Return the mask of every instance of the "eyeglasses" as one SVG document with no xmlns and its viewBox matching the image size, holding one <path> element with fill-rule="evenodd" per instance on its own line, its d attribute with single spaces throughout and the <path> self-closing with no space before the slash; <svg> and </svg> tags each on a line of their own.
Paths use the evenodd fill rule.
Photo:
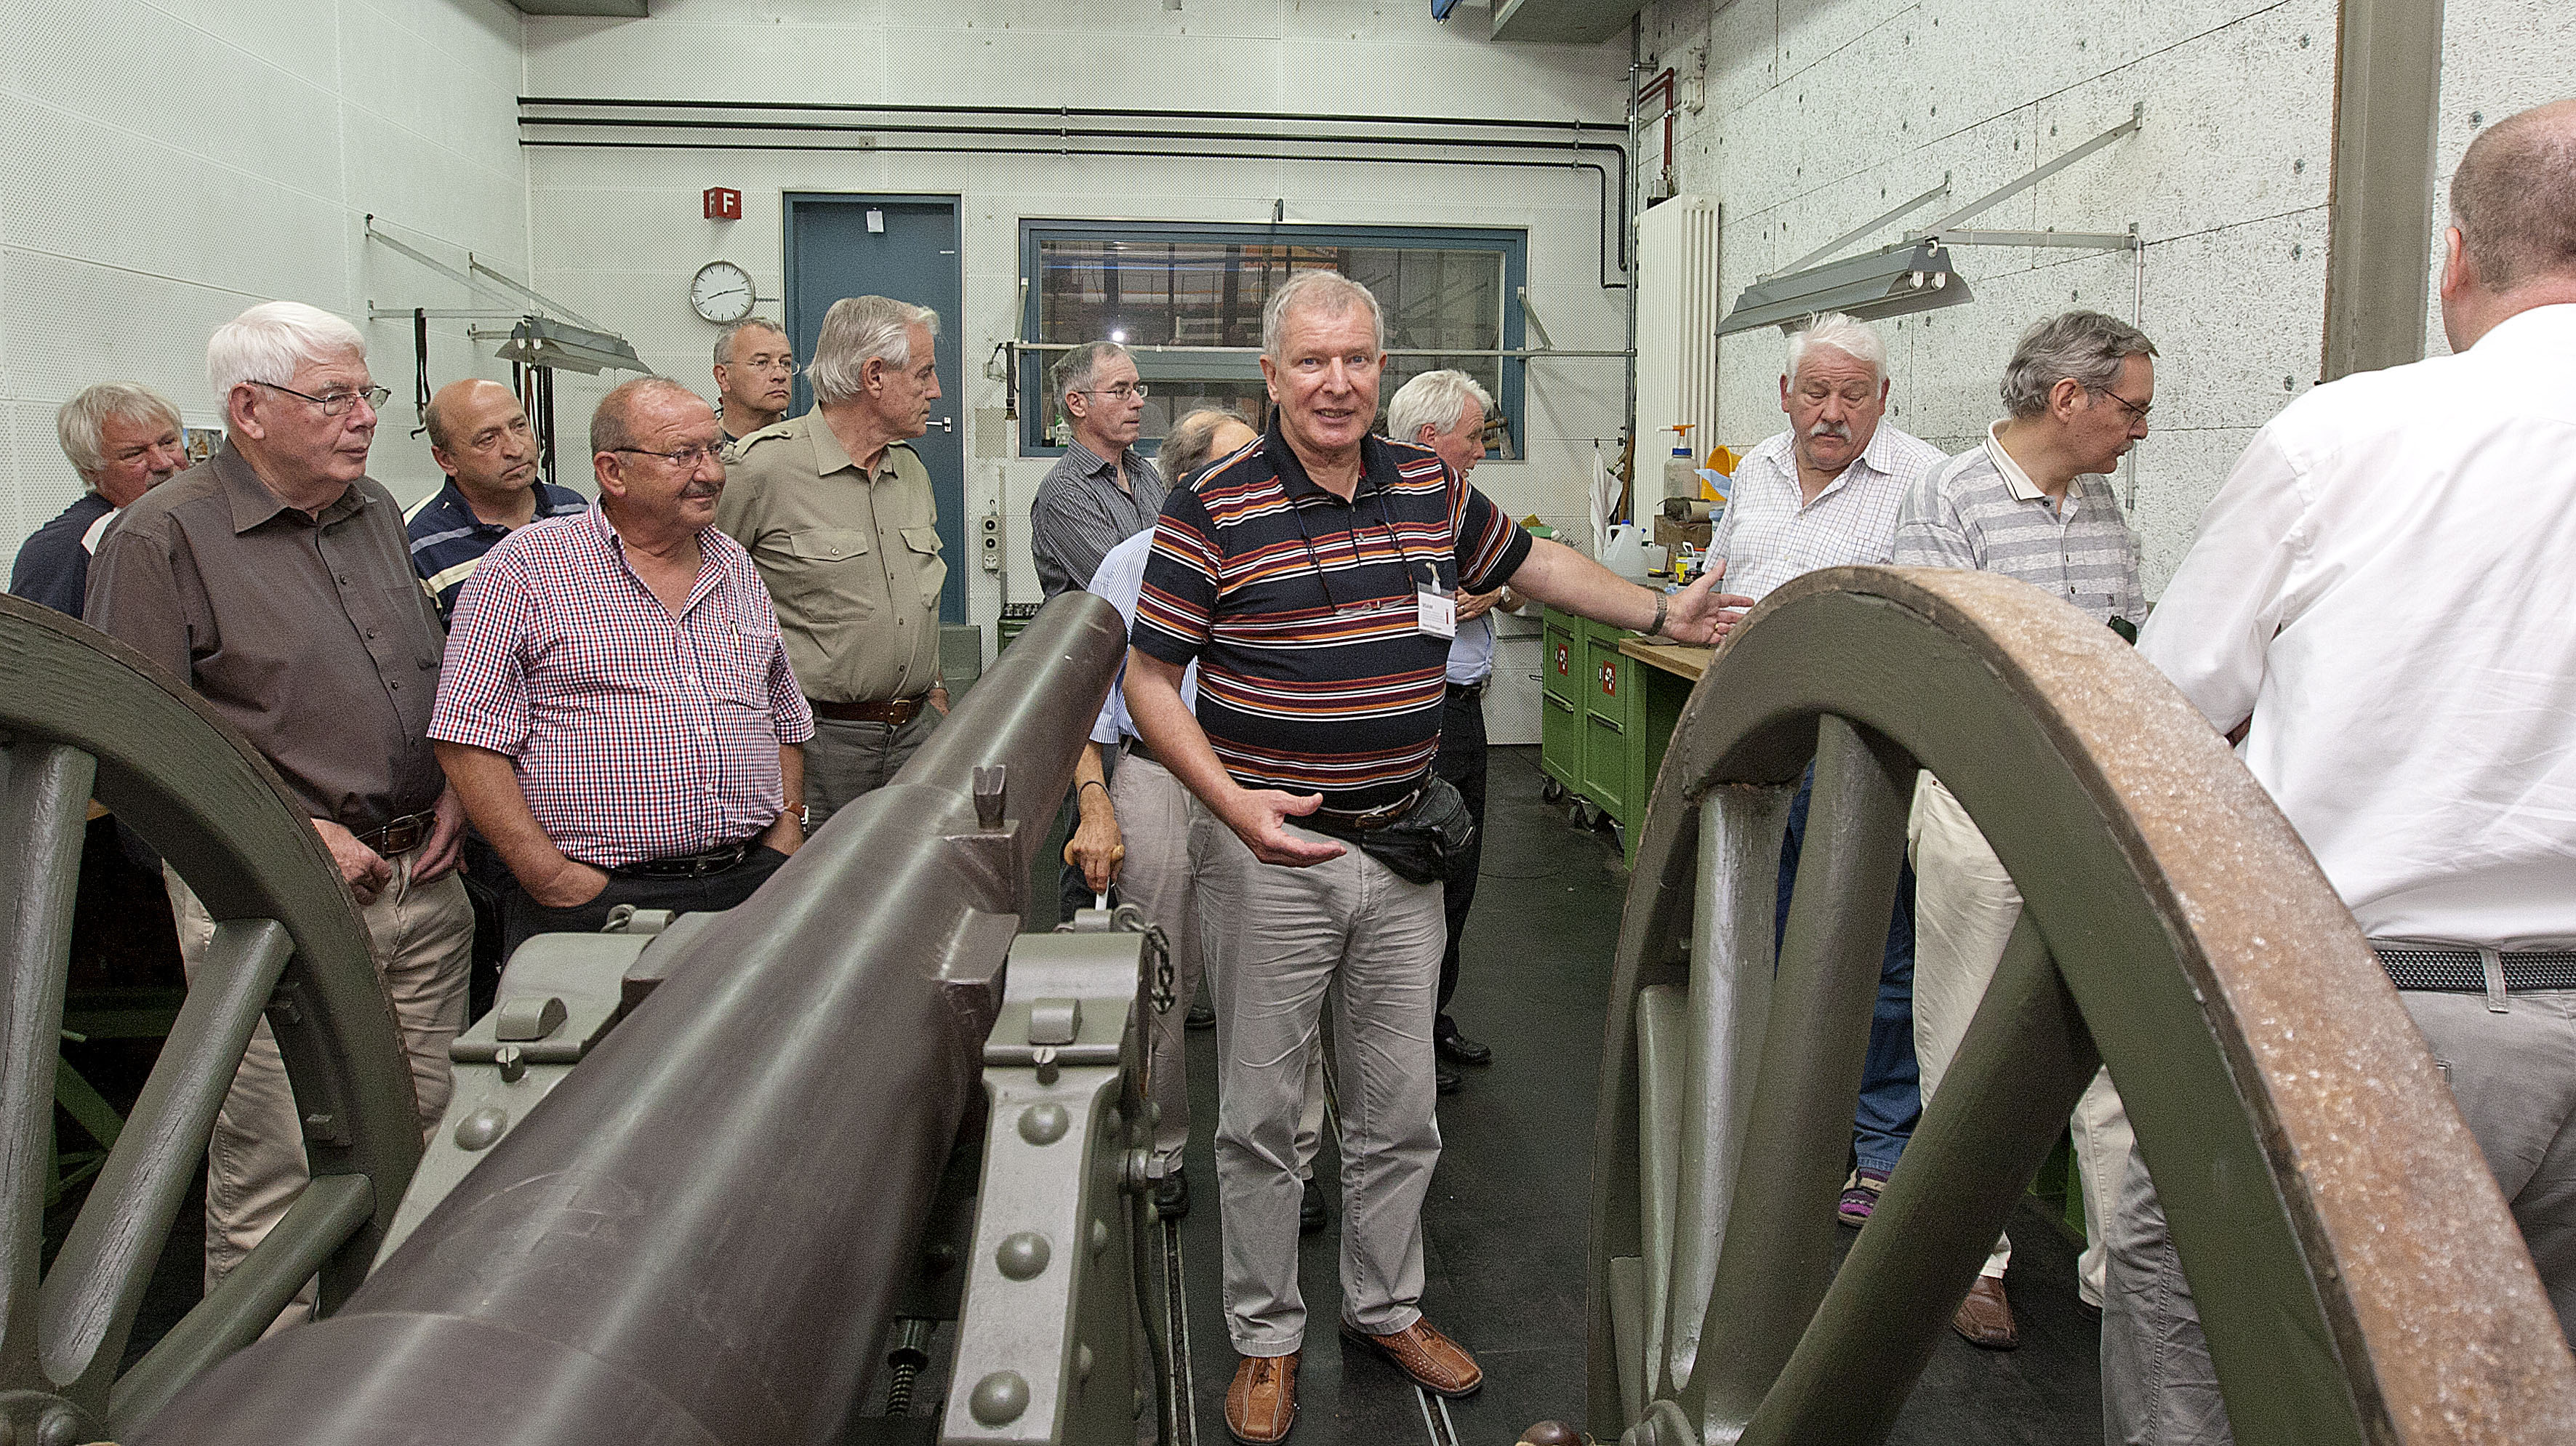
<svg viewBox="0 0 2576 1446">
<path fill-rule="evenodd" d="M 734 364 L 758 372 L 781 372 L 792 377 L 800 372 L 801 366 L 791 357 L 769 358 L 755 358 L 747 362 Z"/>
<path fill-rule="evenodd" d="M 2132 420 L 2139 424 L 2147 423 L 2154 403 L 2141 404 L 2133 402 L 2108 388 L 2101 388 L 2098 393 L 2119 403 L 2126 411 Z"/>
<path fill-rule="evenodd" d="M 703 462 L 711 461 L 721 465 L 724 444 L 720 441 L 689 446 L 666 452 L 630 447 L 611 448 L 614 452 L 655 457 L 681 469 L 693 471 Z"/>
<path fill-rule="evenodd" d="M 1111 388 L 1098 390 L 1084 389 L 1075 389 L 1079 394 L 1091 396 L 1109 396 L 1121 402 L 1145 399 L 1151 394 L 1148 384 L 1139 382 L 1134 384 L 1121 384 Z"/>
<path fill-rule="evenodd" d="M 326 417 L 346 416 L 361 399 L 373 410 L 381 408 L 391 395 L 389 390 L 380 386 L 371 386 L 362 390 L 339 391 L 323 396 L 315 396 L 274 384 L 255 381 L 253 384 L 305 400 L 316 405 Z"/>
</svg>

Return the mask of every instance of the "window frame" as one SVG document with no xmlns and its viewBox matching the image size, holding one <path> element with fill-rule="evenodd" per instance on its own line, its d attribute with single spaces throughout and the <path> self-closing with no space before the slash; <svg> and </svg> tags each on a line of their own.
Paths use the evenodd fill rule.
<svg viewBox="0 0 2576 1446">
<path fill-rule="evenodd" d="M 1049 241 L 1134 241 L 1150 244 L 1252 244 L 1494 252 L 1502 258 L 1500 348 L 1508 353 L 1525 348 L 1526 316 L 1518 301 L 1527 284 L 1528 228 L 1286 223 L 1249 223 L 1023 218 L 1020 223 L 1020 275 L 1024 286 L 1017 335 L 1036 341 L 1043 301 L 1039 284 L 1040 246 Z M 1066 449 L 1042 440 L 1052 404 L 1044 378 L 1057 353 L 1023 349 L 1019 355 L 1018 455 L 1023 458 L 1060 458 Z M 1500 358 L 1498 406 L 1505 420 L 1505 446 L 1488 449 L 1488 459 L 1518 459 L 1527 456 L 1521 429 L 1527 358 L 1507 355 Z M 1160 439 L 1143 439 L 1137 449 L 1149 456 L 1159 451 Z"/>
</svg>

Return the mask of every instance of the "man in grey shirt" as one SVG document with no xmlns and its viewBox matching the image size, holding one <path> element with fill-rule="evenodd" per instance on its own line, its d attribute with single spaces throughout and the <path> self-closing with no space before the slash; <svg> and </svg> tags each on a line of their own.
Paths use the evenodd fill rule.
<svg viewBox="0 0 2576 1446">
<path fill-rule="evenodd" d="M 1073 428 L 1073 441 L 1043 481 L 1032 506 L 1031 551 L 1047 599 L 1084 586 L 1110 550 L 1130 536 L 1155 525 L 1167 490 L 1154 464 L 1133 449 L 1142 429 L 1147 388 L 1126 348 L 1104 340 L 1068 351 L 1051 371 L 1051 397 Z"/>
<path fill-rule="evenodd" d="M 1894 564 L 1993 570 L 2035 585 L 2132 638 L 2144 614 L 2135 538 L 2105 475 L 2144 436 L 2153 399 L 2155 346 L 2136 328 L 2100 313 L 2073 310 L 2027 331 L 2006 369 L 2001 391 L 2010 416 L 1991 425 L 1984 441 L 1939 467 L 1910 490 L 1899 514 Z M 2021 910 L 2022 896 L 1954 795 L 1928 772 L 1920 775 L 1908 833 L 1917 878 L 1914 1028 L 1921 1097 L 1926 1111 L 1990 980 Z M 2118 1197 L 2132 1137 L 2117 1095 L 2102 1072 L 2071 1117 L 2076 1159 L 2085 1176 L 2089 1242 L 2079 1266 L 2079 1292 L 2098 1307 L 2104 1280 L 2104 1212 Z M 2003 1284 L 2011 1243 L 2001 1238 L 1953 1322 L 1972 1344 L 2000 1350 L 2018 1343 Z"/>
<path fill-rule="evenodd" d="M 474 918 L 455 865 L 464 816 L 426 737 L 444 649 L 436 609 L 411 565 L 400 508 L 365 467 L 385 390 L 371 383 L 363 335 L 343 319 L 295 302 L 256 305 L 213 333 L 207 367 L 231 440 L 209 462 L 143 494 L 102 541 L 88 578 L 87 619 L 180 678 L 261 751 L 313 825 L 359 905 L 408 1052 L 423 1130 L 438 1123 L 452 1089 L 447 1045 L 464 1023 Z M 302 1125 L 275 1040 L 262 1022 L 238 1069 L 208 1145 L 205 1275 L 210 1290 L 280 1221 L 307 1181 Z M 185 964 L 192 978 L 211 941 L 215 923 L 179 876 L 167 874 Z M 309 1295 L 286 1316 L 310 1313 Z"/>
</svg>

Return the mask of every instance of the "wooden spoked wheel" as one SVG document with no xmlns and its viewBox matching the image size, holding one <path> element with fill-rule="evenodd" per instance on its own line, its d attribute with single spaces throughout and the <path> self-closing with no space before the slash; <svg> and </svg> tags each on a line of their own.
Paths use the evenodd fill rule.
<svg viewBox="0 0 2576 1446">
<path fill-rule="evenodd" d="M 33 1446 L 67 1446 L 125 1432 L 207 1367 L 255 1339 L 305 1281 L 318 1273 L 326 1312 L 361 1281 L 421 1153 L 415 1091 L 361 918 L 317 836 L 258 752 L 167 674 L 95 630 L 16 598 L 0 598 L 0 1437 Z M 94 797 L 133 827 L 186 877 L 218 923 L 212 944 L 146 1085 L 49 1272 L 40 1269 L 44 1195 L 73 906 L 89 801 Z M 195 1206 L 193 1179 L 235 1068 L 263 1011 L 277 1036 L 298 1104 L 313 1181 L 266 1240 L 144 1357 L 119 1377 L 134 1317 L 178 1211 Z"/>
<path fill-rule="evenodd" d="M 2419 1038 L 2351 919 L 2286 821 L 2199 714 L 2117 636 L 2036 589 L 1991 574 L 1852 567 L 1808 574 L 1765 598 L 1720 652 L 1686 706 L 1656 783 L 1622 921 L 1599 1097 L 1589 1296 L 1589 1419 L 1595 1435 L 1642 1446 L 1883 1440 L 1979 1264 L 2100 1062 L 2117 1080 L 2187 1267 L 2239 1441 L 2323 1443 L 2576 1440 L 2576 1367 L 2498 1192 Z M 1917 769 L 1929 769 L 1955 792 L 2021 888 L 2026 912 L 1954 1062 L 1838 1275 L 1834 1210 Z M 1810 760 L 1817 773 L 1792 908 L 1774 959 L 1777 859 L 1789 801 Z"/>
</svg>

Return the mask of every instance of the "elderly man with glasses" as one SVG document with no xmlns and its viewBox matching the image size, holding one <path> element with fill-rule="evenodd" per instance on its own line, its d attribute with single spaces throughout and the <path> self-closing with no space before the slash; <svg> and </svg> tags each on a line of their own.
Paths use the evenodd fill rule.
<svg viewBox="0 0 2576 1446">
<path fill-rule="evenodd" d="M 700 912 L 739 905 L 800 845 L 802 746 L 815 727 L 788 664 L 777 619 L 749 555 L 713 524 L 726 479 L 717 420 L 706 403 L 676 381 L 649 377 L 618 386 L 602 400 L 590 427 L 599 502 L 588 513 L 523 527 L 492 549 L 467 585 L 428 735 L 473 820 L 515 879 L 503 902 L 505 954 L 535 933 L 596 931 L 616 905 Z"/>
<path fill-rule="evenodd" d="M 2147 432 L 2155 381 L 2153 343 L 2135 327 L 2094 311 L 2071 311 L 2030 328 L 2005 369 L 2001 395 L 2010 416 L 1991 424 L 1985 442 L 1949 460 L 1909 490 L 1899 514 L 1894 564 L 1992 570 L 2037 586 L 2132 639 L 2145 615 L 2135 536 L 2106 476 Z M 1957 799 L 1927 771 L 1919 776 L 1910 825 L 1910 856 L 1916 874 L 1914 1028 L 1921 1097 L 1927 1111 L 2019 919 L 2023 897 Z M 2118 1197 L 2132 1142 L 2125 1112 L 2104 1071 L 2081 1098 L 2070 1122 L 2086 1200 L 2089 1244 L 2079 1265 L 2079 1293 L 2092 1305 L 2104 1299 L 2106 1212 Z M 2011 1242 L 2001 1237 L 1953 1321 L 1958 1333 L 1980 1348 L 2012 1349 L 2019 1339 L 2003 1284 Z"/>
<path fill-rule="evenodd" d="M 75 617 L 82 617 L 89 563 L 103 535 L 127 506 L 188 465 L 179 413 L 168 400 L 138 383 L 108 382 L 91 385 L 62 405 L 57 414 L 58 441 L 88 490 L 65 510 L 26 539 L 15 560 L 8 591 Z"/>
<path fill-rule="evenodd" d="M 928 431 L 931 404 L 941 397 L 936 350 L 939 316 L 931 309 L 873 294 L 841 299 L 828 308 L 807 373 L 815 404 L 812 411 L 744 438 L 731 454 L 732 478 L 718 502 L 717 525 L 747 550 L 770 592 L 794 670 L 817 720 L 802 784 L 811 827 L 818 828 L 838 809 L 891 780 L 927 738 L 950 701 L 939 671 L 940 594 L 947 574 L 929 472 L 908 442 Z"/>
<path fill-rule="evenodd" d="M 1051 371 L 1051 395 L 1074 432 L 1064 455 L 1045 477 L 1031 507 L 1031 553 L 1046 597 L 1083 588 L 1111 549 L 1134 534 L 1154 526 L 1167 492 L 1156 465 L 1133 449 L 1142 429 L 1148 390 L 1130 353 L 1116 342 L 1091 342 L 1066 353 Z"/>
<path fill-rule="evenodd" d="M 226 414 L 229 442 L 209 462 L 143 494 L 101 542 L 87 585 L 87 619 L 182 679 L 264 754 L 317 831 L 361 908 L 409 1055 L 423 1130 L 439 1120 L 452 1088 L 446 1046 L 464 1022 L 473 915 L 454 867 L 464 815 L 425 737 L 442 661 L 439 619 L 411 567 L 399 508 L 365 469 L 384 389 L 371 383 L 363 336 L 348 321 L 296 302 L 257 305 L 215 332 L 208 347 L 210 382 Z M 283 1216 L 306 1182 L 303 1130 L 273 1036 L 260 1024 L 222 1108 L 208 1152 L 206 1278 L 211 1289 Z M 174 872 L 167 876 L 185 962 L 192 977 L 211 942 L 215 923 Z"/>
<path fill-rule="evenodd" d="M 723 442 L 730 444 L 783 420 L 791 404 L 792 380 L 798 370 L 789 339 L 775 321 L 753 316 L 726 327 L 715 341 L 713 375 L 719 393 L 717 407 Z"/>
</svg>

